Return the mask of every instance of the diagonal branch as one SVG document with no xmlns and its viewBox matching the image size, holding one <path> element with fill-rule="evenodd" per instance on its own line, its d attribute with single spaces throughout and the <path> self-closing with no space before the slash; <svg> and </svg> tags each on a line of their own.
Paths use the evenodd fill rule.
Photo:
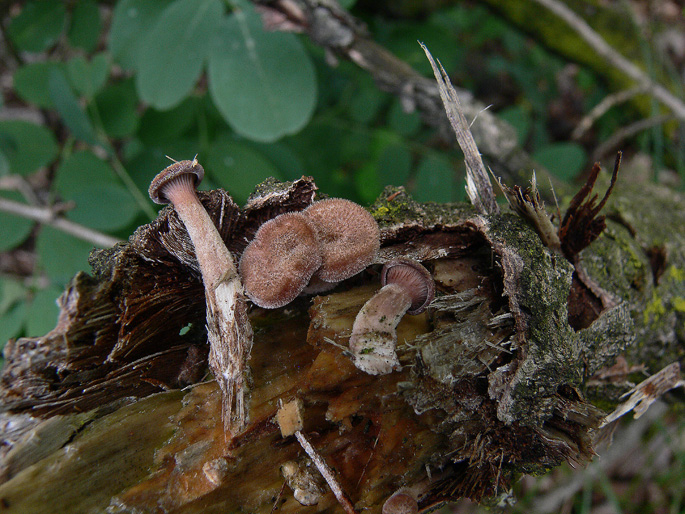
<svg viewBox="0 0 685 514">
<path fill-rule="evenodd" d="M 32 206 L 4 198 L 0 198 L 0 210 L 45 224 L 102 248 L 109 248 L 122 241 L 110 236 L 76 223 L 59 216 L 51 209 L 47 207 Z"/>
<path fill-rule="evenodd" d="M 337 58 L 348 59 L 370 74 L 379 90 L 391 93 L 399 99 L 407 112 L 418 111 L 425 123 L 438 129 L 447 141 L 452 138 L 452 130 L 445 115 L 437 85 L 432 78 L 424 77 L 405 62 L 371 39 L 363 24 L 332 0 L 252 0 L 260 12 L 266 29 L 305 33 L 313 43 L 323 48 L 332 62 Z M 530 178 L 523 175 L 523 170 L 536 169 L 539 178 L 550 177 L 558 191 L 564 186 L 559 181 L 550 175 L 519 146 L 514 128 L 491 112 L 467 90 L 455 88 L 460 100 L 465 118 L 474 121 L 470 128 L 480 152 L 496 174 L 509 180 L 521 182 Z"/>
<path fill-rule="evenodd" d="M 663 104 L 669 108 L 678 119 L 685 120 L 685 103 L 674 95 L 663 86 L 650 78 L 644 71 L 624 57 L 610 45 L 579 16 L 563 3 L 556 0 L 534 0 L 561 18 L 577 32 L 593 49 L 609 63 L 637 82 Z"/>
</svg>

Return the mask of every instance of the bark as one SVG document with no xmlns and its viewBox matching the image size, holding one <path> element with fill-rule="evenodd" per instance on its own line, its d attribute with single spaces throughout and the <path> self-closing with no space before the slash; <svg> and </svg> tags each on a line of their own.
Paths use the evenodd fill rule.
<svg viewBox="0 0 685 514">
<path fill-rule="evenodd" d="M 592 458 L 596 427 L 630 387 L 631 369 L 643 364 L 651 373 L 683 358 L 685 334 L 685 198 L 653 186 L 618 186 L 605 209 L 608 227 L 573 263 L 545 247 L 533 227 L 515 214 L 480 215 L 469 205 L 416 204 L 402 189 L 387 189 L 370 210 L 381 226 L 382 247 L 378 263 L 333 290 L 275 310 L 253 309 L 249 315 L 256 335 L 251 360 L 250 422 L 243 433 L 225 433 L 221 418 L 221 392 L 208 376 L 204 297 L 199 271 L 187 234 L 173 210 L 168 208 L 124 243 L 92 256 L 93 276 L 78 274 L 61 298 L 62 314 L 55 329 L 43 337 L 10 341 L 6 351 L 7 364 L 0 378 L 3 424 L 1 505 L 6 512 L 269 512 L 344 512 L 294 435 L 282 437 L 276 418 L 280 402 L 302 401 L 303 433 L 332 469 L 357 512 L 379 512 L 388 496 L 403 487 L 417 497 L 422 510 L 462 496 L 489 503 L 503 494 L 520 473 L 539 473 L 565 462 L 584 462 Z M 376 377 L 356 369 L 344 351 L 356 313 L 378 288 L 379 263 L 401 255 L 422 261 L 432 273 L 439 293 L 425 314 L 405 317 L 398 326 L 400 371 Z M 307 177 L 291 184 L 264 183 L 241 211 L 222 189 L 200 195 L 227 245 L 236 258 L 262 222 L 282 212 L 302 210 L 313 201 L 317 187 Z M 628 364 L 610 368 L 621 358 Z"/>
</svg>

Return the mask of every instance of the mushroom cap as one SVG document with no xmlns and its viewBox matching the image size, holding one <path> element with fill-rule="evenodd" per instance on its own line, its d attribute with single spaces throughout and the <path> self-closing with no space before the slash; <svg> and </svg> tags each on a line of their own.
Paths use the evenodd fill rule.
<svg viewBox="0 0 685 514">
<path fill-rule="evenodd" d="M 414 497 L 407 493 L 398 491 L 388 498 L 385 502 L 382 508 L 382 514 L 417 514 L 419 509 L 417 501 Z"/>
<path fill-rule="evenodd" d="M 296 298 L 307 285 L 315 271 L 320 267 L 322 260 L 315 228 L 306 216 L 301 213 L 292 212 L 279 215 L 263 224 L 256 233 L 254 238 L 244 250 L 239 265 L 239 272 L 247 295 L 256 305 L 266 308 L 276 308 L 284 306 Z"/>
<path fill-rule="evenodd" d="M 407 258 L 398 258 L 390 261 L 385 264 L 381 272 L 381 284 L 384 286 L 390 283 L 398 284 L 404 288 L 410 296 L 412 303 L 406 313 L 414 315 L 423 312 L 433 300 L 435 292 L 435 286 L 434 281 L 429 271 L 420 262 Z"/>
<path fill-rule="evenodd" d="M 314 223 L 322 250 L 323 262 L 317 273 L 317 277 L 326 282 L 337 282 L 352 277 L 363 270 L 375 261 L 380 245 L 380 231 L 377 223 L 371 214 L 358 204 L 344 199 L 334 198 L 319 201 L 314 203 L 302 212 Z"/>
<path fill-rule="evenodd" d="M 198 163 L 197 159 L 176 162 L 161 171 L 152 181 L 148 190 L 150 198 L 157 204 L 167 204 L 171 202 L 167 197 L 164 190 L 170 185 L 177 182 L 179 178 L 185 178 L 184 182 L 186 182 L 188 177 L 191 177 L 193 181 L 193 187 L 195 187 L 200 183 L 204 176 L 204 168 Z"/>
</svg>

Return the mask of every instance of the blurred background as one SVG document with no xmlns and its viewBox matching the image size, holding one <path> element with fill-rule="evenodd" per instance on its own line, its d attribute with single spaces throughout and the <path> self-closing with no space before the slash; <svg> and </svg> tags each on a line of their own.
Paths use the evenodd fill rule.
<svg viewBox="0 0 685 514">
<path fill-rule="evenodd" d="M 146 196 L 150 179 L 173 160 L 197 158 L 208 173 L 201 189 L 224 188 L 242 205 L 257 183 L 271 176 L 285 181 L 313 175 L 322 193 L 370 204 L 387 184 L 404 185 L 418 201 L 453 202 L 465 200 L 462 153 L 396 98 L 379 90 L 368 74 L 348 61 L 333 59 L 303 35 L 264 31 L 260 16 L 247 0 L 4 1 L 0 6 L 0 345 L 10 338 L 42 335 L 54 327 L 58 311 L 55 300 L 75 273 L 89 270 L 88 255 L 92 248 L 112 246 L 155 217 L 158 209 Z M 682 192 L 685 181 L 685 131 L 682 120 L 580 39 L 579 32 L 533 0 L 344 1 L 342 6 L 367 26 L 370 37 L 426 76 L 433 75 L 417 40 L 422 41 L 443 64 L 454 84 L 467 90 L 515 129 L 519 145 L 560 181 L 575 184 L 597 160 L 610 169 L 616 150 L 624 151 L 623 180 L 655 182 Z M 617 433 L 615 445 L 581 473 L 564 466 L 541 478 L 523 477 L 498 509 L 508 512 L 630 512 L 685 513 L 685 429 L 675 413 L 658 404 L 642 419 Z M 666 0 L 569 0 L 563 1 L 628 60 L 682 103 L 685 74 L 685 19 L 682 2 Z M 463 501 L 445 512 L 478 512 L 480 508 Z"/>
</svg>

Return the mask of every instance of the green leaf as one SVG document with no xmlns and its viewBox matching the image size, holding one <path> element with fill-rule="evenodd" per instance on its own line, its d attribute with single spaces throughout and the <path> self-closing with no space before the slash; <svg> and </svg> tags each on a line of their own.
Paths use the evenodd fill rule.
<svg viewBox="0 0 685 514">
<path fill-rule="evenodd" d="M 74 137 L 87 143 L 93 146 L 98 145 L 97 137 L 93 126 L 89 118 L 79 104 L 64 75 L 60 70 L 53 69 L 50 73 L 48 83 L 51 98 L 55 107 L 65 124 L 70 130 Z"/>
<path fill-rule="evenodd" d="M 0 148 L 0 177 L 5 176 L 10 174 L 10 164 L 8 159 L 2 150 Z"/>
<path fill-rule="evenodd" d="M 581 145 L 571 142 L 562 142 L 560 143 L 553 143 L 542 148 L 533 154 L 533 158 L 550 171 L 551 173 L 565 181 L 569 182 L 573 180 L 582 169 L 587 158 L 585 151 Z"/>
<path fill-rule="evenodd" d="M 102 160 L 90 151 L 79 151 L 68 156 L 61 162 L 56 172 L 56 176 L 53 182 L 53 188 L 62 198 L 71 199 L 73 195 L 88 187 L 95 185 L 100 185 L 111 186 L 117 183 L 116 175 L 108 163 Z"/>
<path fill-rule="evenodd" d="M 60 36 L 65 25 L 66 15 L 66 10 L 63 2 L 48 0 L 38 0 L 40 1 L 27 2 L 23 7 L 19 15 L 11 20 L 6 33 L 19 50 L 31 52 L 42 52 L 54 44 Z"/>
<path fill-rule="evenodd" d="M 79 0 L 74 6 L 71 16 L 71 22 L 68 31 L 68 38 L 69 42 L 73 47 L 80 48 L 87 52 L 92 52 L 96 48 L 99 38 L 102 26 L 98 4 L 93 0 Z"/>
<path fill-rule="evenodd" d="M 197 99 L 191 97 L 186 99 L 174 108 L 166 111 L 161 111 L 151 108 L 147 109 L 141 118 L 138 135 L 142 142 L 148 145 L 152 145 L 177 138 L 187 130 L 190 125 L 194 122 L 199 107 Z"/>
<path fill-rule="evenodd" d="M 34 222 L 28 219 L 3 212 L 0 215 L 0 252 L 9 250 L 24 242 L 30 234 L 33 228 Z M 23 198 L 21 194 L 13 191 L 1 191 L 0 197 L 23 203 Z"/>
<path fill-rule="evenodd" d="M 47 274 L 53 282 L 59 285 L 64 285 L 79 271 L 89 271 L 88 256 L 93 247 L 92 243 L 86 242 L 44 224 L 36 240 L 36 250 L 39 265 Z"/>
<path fill-rule="evenodd" d="M 18 302 L 22 302 L 26 300 L 27 292 L 26 287 L 18 280 L 8 278 L 0 277 L 0 315 L 4 315 L 9 310 Z"/>
<path fill-rule="evenodd" d="M 364 77 L 360 77 L 349 104 L 349 115 L 351 119 L 363 124 L 368 124 L 372 122 L 387 99 L 387 95 L 379 90 L 371 78 Z"/>
<path fill-rule="evenodd" d="M 503 120 L 507 122 L 515 128 L 519 144 L 522 145 L 526 140 L 531 129 L 532 124 L 529 111 L 520 105 L 517 105 L 506 108 L 496 114 Z"/>
<path fill-rule="evenodd" d="M 406 146 L 401 144 L 392 144 L 385 147 L 378 159 L 377 165 L 378 171 L 378 176 L 382 186 L 389 185 L 404 185 L 408 179 L 411 169 L 412 156 Z"/>
<path fill-rule="evenodd" d="M 71 59 L 67 62 L 66 68 L 69 81 L 79 95 L 83 96 L 87 99 L 91 99 L 104 85 L 108 77 L 109 71 L 109 59 L 107 54 L 101 53 L 92 58 L 89 63 L 83 56 L 78 56 Z"/>
<path fill-rule="evenodd" d="M 240 203 L 245 202 L 249 195 L 253 192 L 255 185 L 269 177 L 281 178 L 275 166 L 254 149 L 242 143 L 232 140 L 227 136 L 221 136 L 211 145 L 207 158 L 207 169 L 219 184 L 222 187 L 227 189 L 236 202 Z"/>
<path fill-rule="evenodd" d="M 416 111 L 409 113 L 405 112 L 400 101 L 398 100 L 394 100 L 391 105 L 388 116 L 388 126 L 394 131 L 404 136 L 410 136 L 416 133 L 420 128 L 422 123 L 419 113 Z"/>
<path fill-rule="evenodd" d="M 120 0 L 114 7 L 111 27 L 109 35 L 109 48 L 115 61 L 128 71 L 136 68 L 139 59 L 139 55 L 145 39 L 140 35 L 148 31 L 172 0 Z"/>
<path fill-rule="evenodd" d="M 367 162 L 354 173 L 354 180 L 357 192 L 363 203 L 371 203 L 375 200 L 382 190 L 382 185 L 380 181 L 375 163 L 371 162 Z"/>
<path fill-rule="evenodd" d="M 24 326 L 27 314 L 27 304 L 24 302 L 18 302 L 8 309 L 0 318 L 0 348 L 4 348 L 4 347 L 9 338 L 16 338 L 21 332 Z"/>
<path fill-rule="evenodd" d="M 274 141 L 287 134 L 293 134 L 305 126 L 310 119 L 316 104 L 317 84 L 312 62 L 297 38 L 291 34 L 264 31 L 261 20 L 252 7 L 247 6 L 225 19 L 210 57 L 208 66 L 209 90 L 215 104 L 226 120 L 236 132 L 250 139 L 266 142 Z"/>
<path fill-rule="evenodd" d="M 136 81 L 137 89 L 142 100 L 158 109 L 168 109 L 179 103 L 191 91 L 200 75 L 205 60 L 210 50 L 213 37 L 222 19 L 223 9 L 221 0 L 176 0 L 168 6 L 143 38 L 144 42 L 138 57 Z"/>
<path fill-rule="evenodd" d="M 99 184 L 86 187 L 71 195 L 69 199 L 75 202 L 76 206 L 73 210 L 68 211 L 67 217 L 77 223 L 102 231 L 115 231 L 129 226 L 140 212 L 139 206 L 128 190 L 121 186 L 114 184 Z"/>
<path fill-rule="evenodd" d="M 13 78 L 14 89 L 21 98 L 42 108 L 52 108 L 53 106 L 48 87 L 48 80 L 51 70 L 56 69 L 64 70 L 64 63 L 53 61 L 48 61 L 44 62 L 37 62 L 28 64 L 21 67 L 16 71 Z"/>
<path fill-rule="evenodd" d="M 139 122 L 139 117 L 137 111 L 137 103 L 138 99 L 136 93 L 133 79 L 129 78 L 121 82 L 105 86 L 94 98 L 94 107 L 98 112 L 102 126 L 109 137 L 116 138 L 120 138 L 131 135 L 137 130 Z"/>
<path fill-rule="evenodd" d="M 455 180 L 455 172 L 448 159 L 441 155 L 428 155 L 422 159 L 417 170 L 414 182 L 414 190 L 412 194 L 416 200 L 421 202 L 432 201 L 442 203 L 456 201 L 464 195 L 457 195 Z"/>
<path fill-rule="evenodd" d="M 46 127 L 22 120 L 0 120 L 0 149 L 9 160 L 11 172 L 22 175 L 27 175 L 48 164 L 57 156 L 58 148 L 54 135 Z"/>
<path fill-rule="evenodd" d="M 281 142 L 273 143 L 263 143 L 251 141 L 245 141 L 248 145 L 255 149 L 275 165 L 279 171 L 279 174 L 286 180 L 298 180 L 304 173 L 303 163 L 297 154 L 287 145 Z"/>
<path fill-rule="evenodd" d="M 37 292 L 33 298 L 28 309 L 28 315 L 26 321 L 26 337 L 36 337 L 44 335 L 55 327 L 58 319 L 59 309 L 56 302 L 57 298 L 61 295 L 62 291 L 54 287 L 51 287 Z"/>
</svg>

